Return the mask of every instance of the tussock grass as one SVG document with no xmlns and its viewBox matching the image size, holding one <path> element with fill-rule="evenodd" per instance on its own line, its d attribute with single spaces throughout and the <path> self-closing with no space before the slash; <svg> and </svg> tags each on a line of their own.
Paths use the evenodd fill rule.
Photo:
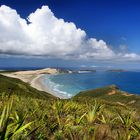
<svg viewBox="0 0 140 140">
<path fill-rule="evenodd" d="M 134 106 L 121 105 L 117 104 L 118 101 L 121 102 L 125 99 L 120 99 L 124 97 L 118 89 L 115 89 L 118 93 L 116 99 L 112 101 L 110 100 L 115 97 L 115 95 L 108 95 L 107 92 L 111 90 L 112 86 L 100 89 L 93 91 L 88 91 L 84 93 L 80 94 L 73 98 L 68 100 L 61 100 L 53 97 L 48 94 L 44 97 L 44 93 L 38 91 L 32 88 L 27 84 L 16 79 L 12 79 L 12 84 L 10 79 L 5 77 L 1 77 L 0 82 L 1 89 L 0 94 L 0 139 L 3 140 L 66 140 L 64 139 L 71 140 L 129 140 L 140 139 L 140 124 L 139 109 Z M 10 95 L 8 94 L 10 93 L 8 88 L 11 84 L 16 87 L 12 91 Z M 137 95 L 135 98 L 138 100 Z M 112 89 L 114 90 L 114 85 Z M 21 86 L 17 85 L 21 84 Z M 118 99 L 118 95 L 120 96 Z M 106 97 L 109 96 L 109 98 Z"/>
<path fill-rule="evenodd" d="M 121 139 L 135 139 L 139 137 L 140 127 L 139 118 L 135 118 L 135 115 L 131 115 L 136 112 L 123 108 L 120 106 L 113 110 L 114 106 L 109 106 L 99 100 L 92 99 L 88 105 L 86 102 L 75 101 L 73 100 L 46 100 L 31 98 L 32 97 L 26 98 L 24 97 L 20 98 L 16 95 L 12 95 L 9 100 L 8 96 L 2 100 L 5 105 L 1 105 L 0 111 L 1 113 L 0 120 L 0 133 L 2 138 L 4 136 L 1 134 L 5 132 L 4 139 L 7 139 L 8 135 L 12 136 L 8 139 L 33 139 L 41 140 L 46 139 L 52 139 L 56 140 L 63 139 L 81 140 L 85 139 L 90 140 L 94 139 L 97 140 L 112 139 L 116 140 Z M 13 102 L 11 105 L 10 101 L 12 97 Z M 7 129 L 5 130 L 5 124 Z"/>
</svg>

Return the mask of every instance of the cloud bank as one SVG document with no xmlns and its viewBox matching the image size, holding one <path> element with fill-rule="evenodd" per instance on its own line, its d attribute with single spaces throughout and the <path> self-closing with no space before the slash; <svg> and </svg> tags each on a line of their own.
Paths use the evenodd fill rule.
<svg viewBox="0 0 140 140">
<path fill-rule="evenodd" d="M 39 9 L 29 15 L 27 19 L 21 18 L 19 14 L 13 9 L 7 6 L 3 5 L 0 8 L 0 54 L 32 56 L 39 56 L 51 58 L 71 59 L 75 59 L 106 60 L 140 60 L 140 56 L 134 53 L 116 52 L 107 45 L 105 41 L 101 40 L 97 40 L 96 38 L 87 38 L 86 32 L 77 27 L 74 23 L 70 22 L 66 22 L 62 19 L 58 19 L 49 8 L 48 6 L 43 6 Z"/>
</svg>

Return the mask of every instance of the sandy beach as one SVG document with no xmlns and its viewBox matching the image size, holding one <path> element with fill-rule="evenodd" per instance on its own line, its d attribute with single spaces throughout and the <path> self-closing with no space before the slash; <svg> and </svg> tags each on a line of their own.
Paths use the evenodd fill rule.
<svg viewBox="0 0 140 140">
<path fill-rule="evenodd" d="M 48 68 L 39 70 L 23 71 L 14 72 L 6 73 L 2 73 L 2 75 L 10 77 L 19 79 L 23 81 L 24 82 L 29 83 L 32 87 L 38 89 L 36 90 L 44 91 L 53 95 L 54 96 L 58 97 L 62 99 L 66 99 L 69 97 L 66 95 L 62 94 L 55 92 L 54 92 L 48 88 L 46 84 L 44 84 L 43 77 L 46 74 L 59 74 L 59 70 L 51 68 Z"/>
<path fill-rule="evenodd" d="M 56 97 L 60 98 L 61 99 L 68 99 L 69 97 L 67 95 L 53 91 L 49 88 L 50 87 L 46 85 L 48 84 L 45 84 L 44 78 L 44 74 L 39 74 L 41 75 L 38 75 L 34 78 L 31 80 L 30 85 L 35 88 L 41 91 L 44 91 L 51 94 Z"/>
</svg>

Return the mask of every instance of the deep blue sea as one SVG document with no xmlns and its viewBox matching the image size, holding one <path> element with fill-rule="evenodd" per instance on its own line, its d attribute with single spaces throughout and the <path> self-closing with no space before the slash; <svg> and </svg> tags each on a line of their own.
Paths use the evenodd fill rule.
<svg viewBox="0 0 140 140">
<path fill-rule="evenodd" d="M 140 72 L 106 72 L 100 71 L 98 72 L 80 73 L 67 74 L 49 75 L 45 75 L 44 77 L 44 81 L 46 85 L 50 90 L 54 92 L 62 95 L 63 94 L 69 97 L 73 96 L 80 92 L 81 91 L 98 88 L 101 87 L 113 84 L 117 85 L 121 90 L 136 94 L 140 94 Z"/>
</svg>

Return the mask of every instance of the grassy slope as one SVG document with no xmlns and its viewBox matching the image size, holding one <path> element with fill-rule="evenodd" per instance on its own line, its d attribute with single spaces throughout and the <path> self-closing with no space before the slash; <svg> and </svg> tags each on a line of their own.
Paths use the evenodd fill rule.
<svg viewBox="0 0 140 140">
<path fill-rule="evenodd" d="M 13 94 L 26 97 L 39 98 L 43 99 L 50 98 L 56 98 L 54 97 L 49 94 L 45 92 L 39 91 L 34 88 L 32 88 L 29 84 L 22 81 L 18 79 L 14 78 L 7 77 L 2 75 L 0 75 L 0 93 L 7 94 L 8 96 L 12 96 L 10 95 Z"/>
<path fill-rule="evenodd" d="M 13 105 L 12 109 L 10 113 L 13 118 L 16 111 L 20 119 L 26 114 L 26 118 L 23 124 L 33 121 L 33 123 L 30 129 L 26 129 L 27 132 L 33 131 L 32 136 L 31 134 L 27 139 L 35 139 L 39 140 L 50 139 L 54 139 L 61 140 L 65 139 L 72 140 L 70 139 L 77 140 L 87 139 L 108 140 L 112 139 L 116 140 L 120 139 L 124 140 L 129 138 L 134 138 L 139 137 L 139 129 L 136 131 L 132 129 L 136 123 L 138 128 L 140 128 L 139 119 L 140 121 L 139 115 L 131 113 L 131 118 L 129 115 L 131 108 L 128 107 L 127 103 L 133 100 L 136 100 L 136 103 L 128 106 L 135 107 L 139 106 L 140 97 L 135 95 L 131 96 L 124 96 L 120 90 L 113 86 L 106 87 L 94 90 L 81 92 L 73 98 L 69 100 L 56 100 L 56 98 L 44 92 L 41 92 L 29 86 L 29 84 L 25 83 L 18 79 L 10 78 L 0 75 L 0 114 L 5 106 L 11 97 L 13 101 Z M 124 117 L 124 122 L 119 118 L 117 112 L 121 112 Z M 118 94 L 110 95 L 107 94 L 115 89 Z M 120 102 L 126 105 L 121 105 L 116 102 Z M 21 132 L 22 139 L 25 139 L 25 138 Z M 14 138 L 18 140 L 18 135 Z M 10 131 L 15 129 L 11 128 Z M 34 131 L 34 127 L 37 131 Z M 11 119 L 10 123 L 13 121 Z M 97 104 L 95 101 L 96 98 Z"/>
<path fill-rule="evenodd" d="M 74 97 L 72 99 L 73 101 L 82 102 L 90 102 L 90 100 L 95 100 L 93 99 L 99 100 L 109 105 L 112 105 L 120 107 L 120 106 L 136 108 L 138 110 L 140 110 L 140 96 L 136 95 L 126 96 L 123 94 L 127 92 L 120 91 L 115 85 L 113 85 L 109 86 L 95 89 L 93 90 L 83 91 L 78 94 Z M 14 78 L 7 77 L 2 75 L 0 75 L 0 94 L 6 95 L 9 96 L 14 95 L 27 98 L 27 97 L 32 98 L 43 99 L 48 100 L 48 98 L 54 99 L 55 100 L 56 98 L 48 93 L 36 90 L 36 89 L 31 87 L 29 84 L 22 81 L 18 79 Z M 107 94 L 113 91 L 114 90 L 115 90 L 116 94 L 110 95 Z M 127 93 L 128 95 L 130 94 L 128 93 Z"/>
<path fill-rule="evenodd" d="M 87 98 L 91 97 L 89 98 L 99 99 L 103 100 L 107 102 L 114 103 L 122 105 L 131 107 L 136 108 L 139 110 L 140 110 L 140 96 L 132 94 L 127 93 L 118 89 L 115 85 L 111 85 L 111 86 L 104 87 L 95 89 L 96 90 L 90 90 L 81 92 L 77 95 L 74 98 L 74 99 L 79 98 Z M 110 95 L 107 93 L 113 92 L 111 91 L 115 91 L 115 94 Z"/>
</svg>

